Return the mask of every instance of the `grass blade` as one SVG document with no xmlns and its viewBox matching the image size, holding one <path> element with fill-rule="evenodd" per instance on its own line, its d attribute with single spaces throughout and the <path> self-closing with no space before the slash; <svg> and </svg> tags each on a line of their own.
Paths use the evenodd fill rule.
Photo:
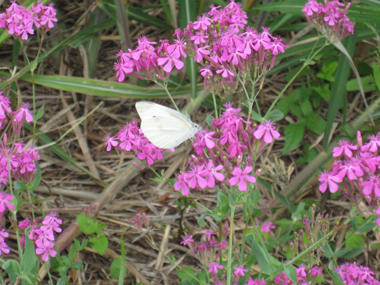
<svg viewBox="0 0 380 285">
<path fill-rule="evenodd" d="M 346 86 L 351 70 L 350 65 L 346 56 L 342 53 L 339 58 L 337 70 L 336 69 L 335 81 L 332 87 L 332 95 L 329 103 L 327 117 L 327 122 L 324 134 L 323 143 L 323 147 L 326 151 L 328 146 L 329 140 L 329 135 L 333 124 L 339 109 L 342 107 L 343 100 L 347 100 L 346 95 Z M 352 57 L 356 48 L 356 33 L 349 37 L 345 38 L 342 42 L 351 56 Z"/>
<path fill-rule="evenodd" d="M 180 10 L 179 8 L 180 18 L 180 27 L 183 29 L 187 26 L 188 22 L 193 21 L 196 19 L 196 6 L 192 0 L 179 0 Z M 192 58 L 188 57 L 186 59 L 186 65 L 187 73 L 189 77 L 191 86 L 191 98 L 195 99 L 198 88 L 197 87 L 198 65 Z"/>
<path fill-rule="evenodd" d="M 92 79 L 87 79 L 79 77 L 70 77 L 50 75 L 34 75 L 34 82 L 39 85 L 65 91 L 82 93 L 85 94 L 108 98 L 135 98 L 139 99 L 158 98 L 166 97 L 167 93 L 161 88 L 146 88 L 128 84 L 115 82 L 111 82 Z M 174 96 L 185 95 L 190 94 L 191 88 L 188 84 L 187 86 L 169 88 L 169 92 Z M 25 81 L 29 82 L 33 81 L 31 75 L 26 74 L 19 78 Z M 197 91 L 203 90 L 203 83 L 197 86 Z M 10 76 L 10 74 L 5 72 L 0 72 L 0 75 Z"/>
</svg>

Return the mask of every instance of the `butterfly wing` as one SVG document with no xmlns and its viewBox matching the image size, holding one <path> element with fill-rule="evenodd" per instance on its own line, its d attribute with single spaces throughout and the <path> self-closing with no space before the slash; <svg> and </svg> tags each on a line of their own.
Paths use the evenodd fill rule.
<svg viewBox="0 0 380 285">
<path fill-rule="evenodd" d="M 142 121 L 141 126 L 142 131 L 149 141 L 158 147 L 167 149 L 169 148 L 173 148 L 190 138 L 200 129 L 200 126 L 196 125 L 188 118 L 182 114 L 174 110 L 161 105 L 149 102 L 136 102 L 136 108 Z"/>
</svg>

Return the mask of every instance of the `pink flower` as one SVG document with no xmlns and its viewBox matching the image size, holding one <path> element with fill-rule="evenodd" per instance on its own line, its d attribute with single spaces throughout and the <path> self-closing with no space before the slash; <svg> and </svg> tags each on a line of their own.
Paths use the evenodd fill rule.
<svg viewBox="0 0 380 285">
<path fill-rule="evenodd" d="M 241 265 L 237 267 L 234 267 L 234 276 L 245 276 L 245 272 L 249 272 L 248 271 L 246 268 L 245 270 L 243 265 Z"/>
<path fill-rule="evenodd" d="M 6 207 L 11 211 L 14 210 L 14 205 L 9 202 L 10 201 L 13 199 L 13 196 L 5 192 L 0 192 L 0 213 L 3 213 L 5 211 Z"/>
<path fill-rule="evenodd" d="M 354 145 L 349 142 L 350 141 L 344 140 L 342 140 L 338 142 L 338 144 L 339 146 L 334 148 L 333 151 L 333 155 L 334 157 L 338 157 L 342 155 L 343 152 L 345 156 L 346 157 L 350 158 L 354 155 L 353 154 L 351 150 L 355 150 L 359 149 Z"/>
<path fill-rule="evenodd" d="M 36 248 L 36 254 L 39 255 L 43 254 L 42 259 L 43 261 L 47 261 L 49 260 L 49 256 L 54 257 L 56 256 L 57 252 L 53 249 L 54 247 L 54 242 L 49 242 L 51 243 L 44 244 L 40 244 L 39 243 L 40 247 Z"/>
<path fill-rule="evenodd" d="M 204 177 L 205 173 L 204 170 L 205 166 L 203 165 L 199 166 L 196 166 L 192 167 L 188 173 L 186 174 L 186 178 L 187 178 L 189 182 L 188 183 L 189 187 L 193 189 L 197 187 L 197 185 L 202 189 L 206 188 L 208 184 L 205 178 Z"/>
<path fill-rule="evenodd" d="M 273 142 L 273 138 L 278 139 L 280 136 L 280 134 L 277 130 L 276 132 L 275 123 L 270 120 L 266 120 L 263 124 L 262 123 L 254 133 L 254 135 L 256 139 L 262 139 L 260 138 L 264 137 L 264 142 L 267 143 L 271 143 Z"/>
<path fill-rule="evenodd" d="M 9 254 L 10 250 L 8 247 L 8 246 L 5 242 L 3 238 L 0 238 L 0 255 L 1 257 L 2 253 Z"/>
<path fill-rule="evenodd" d="M 208 272 L 212 274 L 216 274 L 218 273 L 218 269 L 223 269 L 223 265 L 221 265 L 217 262 L 214 262 L 210 264 L 209 265 L 208 267 L 210 268 Z"/>
<path fill-rule="evenodd" d="M 311 268 L 309 272 L 314 276 L 318 275 L 320 278 L 322 275 L 322 269 L 320 267 L 316 266 L 312 267 L 314 268 Z"/>
<path fill-rule="evenodd" d="M 179 70 L 184 66 L 184 63 L 180 60 L 172 55 L 173 54 L 168 54 L 166 57 L 160 58 L 159 57 L 157 61 L 158 65 L 163 66 L 164 64 L 163 70 L 169 73 L 171 72 L 174 66 Z"/>
<path fill-rule="evenodd" d="M 213 167 L 213 162 L 210 160 L 207 165 L 204 171 L 205 177 L 205 178 L 207 181 L 207 185 L 210 189 L 211 188 L 215 187 L 215 179 L 219 181 L 223 181 L 225 177 L 223 174 L 218 172 L 219 171 L 225 167 L 223 165 L 219 165 L 215 167 Z"/>
<path fill-rule="evenodd" d="M 267 222 L 269 223 L 264 223 L 262 226 L 262 227 L 261 231 L 264 232 L 270 232 L 271 229 L 275 229 L 277 227 L 273 225 L 273 222 Z"/>
<path fill-rule="evenodd" d="M 233 186 L 237 184 L 239 181 L 238 189 L 241 191 L 246 191 L 247 189 L 247 185 L 246 180 L 252 183 L 254 183 L 256 182 L 256 178 L 253 176 L 247 175 L 250 174 L 253 168 L 250 166 L 246 166 L 243 172 L 240 167 L 235 167 L 232 173 L 232 175 L 235 177 L 230 178 L 229 182 L 231 186 Z"/>
<path fill-rule="evenodd" d="M 342 178 L 333 175 L 326 170 L 324 170 L 324 172 L 320 174 L 319 179 L 319 180 L 322 184 L 319 186 L 319 190 L 323 193 L 327 190 L 327 186 L 328 186 L 331 193 L 335 193 L 337 190 L 338 192 L 339 186 L 336 184 L 342 182 Z"/>
<path fill-rule="evenodd" d="M 19 222 L 18 227 L 24 229 L 24 230 L 27 229 L 30 225 L 30 220 L 27 218 L 25 219 L 24 220 Z"/>
<path fill-rule="evenodd" d="M 106 135 L 104 138 L 105 143 L 106 141 L 105 146 L 107 151 L 110 151 L 112 147 L 114 147 L 118 145 L 118 143 L 114 137 L 110 137 L 109 135 Z"/>
<path fill-rule="evenodd" d="M 12 123 L 15 134 L 18 135 L 20 132 L 23 122 L 25 121 L 29 123 L 33 121 L 33 117 L 32 113 L 28 110 L 29 104 L 30 103 L 23 103 L 21 108 L 18 110 L 13 112 L 12 115 Z"/>
<path fill-rule="evenodd" d="M 364 195 L 371 195 L 373 194 L 377 196 L 378 197 L 380 197 L 380 178 L 379 176 L 371 175 L 366 182 L 363 183 L 363 189 L 362 191 Z"/>
<path fill-rule="evenodd" d="M 185 196 L 189 195 L 188 181 L 185 174 L 179 174 L 177 178 L 177 182 L 174 185 L 175 190 L 177 191 L 181 189 L 181 194 Z"/>
<path fill-rule="evenodd" d="M 183 238 L 183 241 L 180 242 L 180 244 L 186 245 L 191 242 L 194 242 L 193 237 L 191 234 L 190 236 L 186 237 Z"/>
</svg>

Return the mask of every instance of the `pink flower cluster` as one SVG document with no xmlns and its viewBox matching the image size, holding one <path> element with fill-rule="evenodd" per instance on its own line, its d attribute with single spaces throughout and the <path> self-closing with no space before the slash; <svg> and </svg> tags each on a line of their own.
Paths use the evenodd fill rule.
<svg viewBox="0 0 380 285">
<path fill-rule="evenodd" d="M 35 251 L 37 255 L 42 255 L 42 261 L 48 261 L 50 256 L 55 257 L 57 253 L 54 249 L 55 244 L 54 241 L 55 241 L 54 232 L 58 233 L 62 232 L 60 225 L 62 224 L 62 220 L 57 218 L 59 214 L 52 212 L 44 218 L 40 226 L 36 221 L 32 223 L 27 219 L 20 222 L 18 226 L 23 229 L 25 229 L 32 225 L 32 227 L 29 233 L 29 239 L 34 242 L 35 247 Z"/>
<path fill-rule="evenodd" d="M 173 45 L 167 40 L 162 40 L 157 49 L 153 46 L 158 43 L 148 41 L 145 36 L 141 37 L 136 48 L 125 53 L 121 50 L 117 55 L 120 59 L 115 65 L 116 76 L 120 82 L 124 80 L 127 73 L 144 79 L 144 77 L 136 72 L 142 72 L 147 79 L 154 79 L 167 80 L 173 68 L 180 69 L 185 65 L 180 58 L 190 56 L 204 67 L 200 72 L 204 79 L 205 88 L 217 92 L 223 89 L 235 90 L 239 82 L 238 76 L 253 72 L 254 78 L 274 67 L 276 57 L 280 52 L 284 53 L 287 45 L 283 44 L 281 39 L 273 36 L 269 32 L 269 28 L 263 28 L 262 34 L 250 27 L 246 27 L 248 17 L 239 4 L 232 1 L 224 8 L 212 6 L 209 12 L 198 17 L 197 21 L 189 22 L 184 31 L 177 30 L 174 34 L 175 39 Z"/>
<path fill-rule="evenodd" d="M 308 270 L 305 264 L 301 264 L 300 267 L 296 268 L 297 280 L 297 284 L 303 285 L 312 284 L 308 282 L 315 280 L 313 279 L 318 275 L 319 277 L 322 276 L 322 270 L 319 266 L 315 266 Z M 275 284 L 288 284 L 290 285 L 295 284 L 288 277 L 285 272 L 284 272 L 276 276 L 276 277 L 273 282 Z"/>
<path fill-rule="evenodd" d="M 266 121 L 258 127 L 252 127 L 250 123 L 244 121 L 239 113 L 240 109 L 233 108 L 231 104 L 225 104 L 226 109 L 220 118 L 214 119 L 211 125 L 212 131 L 201 130 L 195 136 L 193 146 L 195 152 L 197 156 L 193 155 L 189 163 L 190 168 L 187 172 L 178 174 L 177 181 L 174 185 L 176 191 L 181 190 L 182 195 L 189 195 L 189 189 L 198 189 L 213 188 L 218 184 L 223 184 L 229 187 L 237 185 L 237 188 L 241 191 L 247 191 L 249 183 L 255 183 L 258 172 L 253 174 L 252 160 L 251 156 L 255 153 L 256 140 L 262 138 L 257 151 L 260 151 L 265 143 L 269 143 L 273 142 L 273 138 L 277 138 L 281 135 L 275 130 L 274 123 L 270 121 Z M 245 157 L 246 161 L 241 160 Z"/>
<path fill-rule="evenodd" d="M 348 3 L 344 9 L 340 8 L 346 4 L 339 2 L 339 0 L 333 0 L 331 1 L 325 0 L 323 4 L 319 3 L 315 0 L 308 0 L 308 1 L 302 11 L 305 15 L 309 23 L 314 26 L 317 30 L 331 42 L 334 43 L 342 39 L 350 34 L 354 34 L 354 25 L 347 16 L 346 13 L 352 3 Z"/>
<path fill-rule="evenodd" d="M 7 115 L 10 117 L 15 134 L 17 135 L 20 133 L 22 125 L 25 121 L 29 123 L 33 121 L 33 117 L 32 113 L 28 110 L 29 104 L 30 103 L 23 103 L 21 108 L 20 109 L 16 111 L 12 111 L 11 107 L 10 106 L 10 100 L 2 95 L 3 95 L 3 91 L 0 91 L 0 129 L 3 129 L 6 125 L 8 121 L 7 116 Z"/>
<path fill-rule="evenodd" d="M 363 266 L 357 266 L 355 262 L 353 263 L 348 263 L 344 264 L 337 268 L 336 267 L 336 272 L 341 276 L 344 284 L 372 284 L 376 285 L 380 284 L 380 281 L 376 280 L 373 276 L 376 274 L 367 267 Z"/>
<path fill-rule="evenodd" d="M 356 188 L 358 191 L 361 198 L 363 195 L 372 206 L 376 206 L 380 197 L 380 157 L 378 154 L 378 150 L 380 146 L 380 134 L 368 136 L 369 142 L 363 145 L 360 131 L 358 131 L 357 136 L 358 145 L 355 145 L 345 140 L 339 141 L 338 146 L 333 149 L 333 157 L 342 157 L 342 160 L 335 160 L 332 170 L 330 172 L 326 170 L 320 174 L 319 180 L 321 183 L 319 190 L 324 193 L 328 188 L 332 194 L 339 190 L 355 200 L 357 196 Z M 343 185 L 339 185 L 338 183 L 343 183 Z"/>
<path fill-rule="evenodd" d="M 0 185 L 2 182 L 5 186 L 9 181 L 9 172 L 13 178 L 18 181 L 21 181 L 25 183 L 33 181 L 34 178 L 37 172 L 37 166 L 36 162 L 40 159 L 39 153 L 31 147 L 31 148 L 27 150 L 23 148 L 23 142 L 21 141 L 18 143 L 14 143 L 11 148 L 7 148 L 7 136 L 5 133 L 4 135 L 2 144 L 0 141 Z"/>
<path fill-rule="evenodd" d="M 6 12 L 0 14 L 0 28 L 6 28 L 9 34 L 13 35 L 13 36 L 23 40 L 27 40 L 30 34 L 34 34 L 34 28 L 40 28 L 46 32 L 54 27 L 54 22 L 58 21 L 56 17 L 56 9 L 53 8 L 53 3 L 51 3 L 47 6 L 41 4 L 41 2 L 37 2 L 35 6 L 33 4 L 30 11 L 23 6 L 16 3 L 16 0 L 13 0 L 10 7 L 6 9 Z"/>
<path fill-rule="evenodd" d="M 123 152 L 133 152 L 139 160 L 145 160 L 148 165 L 152 165 L 155 160 L 161 160 L 164 149 L 157 148 L 156 146 L 149 142 L 147 138 L 143 134 L 142 130 L 137 126 L 138 124 L 136 120 L 133 120 L 122 128 L 115 137 L 111 137 L 107 135 L 104 138 L 106 150 L 109 151 L 114 147 L 118 149 Z"/>
<path fill-rule="evenodd" d="M 9 235 L 10 234 L 3 229 L 1 229 L 0 232 L 0 255 L 1 257 L 2 253 L 9 254 L 10 250 L 8 247 L 8 246 L 5 241 L 5 237 L 6 239 Z"/>
</svg>

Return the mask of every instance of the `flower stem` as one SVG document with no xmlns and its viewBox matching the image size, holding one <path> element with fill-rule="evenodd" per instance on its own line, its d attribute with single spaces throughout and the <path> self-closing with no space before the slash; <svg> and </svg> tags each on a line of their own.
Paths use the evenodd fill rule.
<svg viewBox="0 0 380 285">
<path fill-rule="evenodd" d="M 228 256 L 227 275 L 227 285 L 231 285 L 231 280 L 232 270 L 231 265 L 232 267 L 232 244 L 234 232 L 234 226 L 233 228 L 234 222 L 234 218 L 235 206 L 231 205 L 230 206 L 231 210 L 230 221 L 230 228 L 229 239 Z"/>
</svg>

